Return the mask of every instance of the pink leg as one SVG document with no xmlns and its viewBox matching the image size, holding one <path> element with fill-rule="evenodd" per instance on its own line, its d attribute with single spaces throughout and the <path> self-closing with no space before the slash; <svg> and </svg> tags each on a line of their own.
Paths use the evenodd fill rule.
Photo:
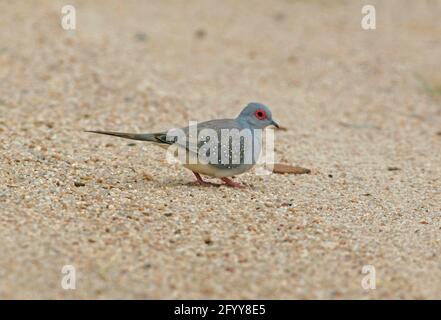
<svg viewBox="0 0 441 320">
<path fill-rule="evenodd" d="M 239 183 L 235 182 L 232 180 L 226 177 L 224 177 L 220 179 L 225 182 L 225 185 L 235 188 L 244 188 L 244 186 Z"/>
<path fill-rule="evenodd" d="M 192 171 L 195 176 L 197 180 L 193 183 L 191 184 L 195 184 L 209 186 L 219 186 L 219 184 L 208 182 L 203 180 L 200 174 L 196 172 Z"/>
<path fill-rule="evenodd" d="M 198 183 L 202 184 L 206 182 L 204 181 L 199 173 L 192 171 L 196 178 Z"/>
</svg>

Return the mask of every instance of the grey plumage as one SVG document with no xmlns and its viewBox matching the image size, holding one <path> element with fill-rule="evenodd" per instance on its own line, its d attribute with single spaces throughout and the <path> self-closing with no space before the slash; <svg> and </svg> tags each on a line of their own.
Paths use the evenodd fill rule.
<svg viewBox="0 0 441 320">
<path fill-rule="evenodd" d="M 194 172 L 199 182 L 203 182 L 198 173 L 221 178 L 230 185 L 235 186 L 238 185 L 225 177 L 236 175 L 249 170 L 257 162 L 257 157 L 260 153 L 261 143 L 261 137 L 256 136 L 256 129 L 262 129 L 269 125 L 279 126 L 272 118 L 269 108 L 262 104 L 258 103 L 249 103 L 242 111 L 236 119 L 219 119 L 198 123 L 196 127 L 192 126 L 158 133 L 147 133 L 141 134 L 94 130 L 89 132 L 119 137 L 128 139 L 152 142 L 162 146 L 167 147 L 174 144 L 181 148 L 185 149 L 188 157 L 198 155 L 208 144 L 212 147 L 207 149 L 206 156 L 214 158 L 214 162 L 203 164 L 188 163 L 188 159 L 183 165 Z M 240 143 L 234 144 L 231 137 L 227 142 L 220 138 L 224 132 L 243 132 L 247 133 L 248 128 L 252 136 L 244 136 L 240 137 Z M 252 153 L 250 156 L 245 150 L 245 142 L 250 142 L 251 139 Z M 217 137 L 217 141 L 212 141 L 210 136 L 200 136 L 206 132 L 211 133 Z M 184 143 L 179 139 L 179 135 L 175 136 L 178 132 L 186 137 Z M 192 140 L 197 144 L 191 144 Z M 195 133 L 195 137 L 191 134 Z"/>
</svg>

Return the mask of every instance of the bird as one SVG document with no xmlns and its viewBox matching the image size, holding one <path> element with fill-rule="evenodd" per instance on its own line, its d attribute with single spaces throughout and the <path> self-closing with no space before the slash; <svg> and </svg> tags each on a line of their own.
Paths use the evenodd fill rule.
<svg viewBox="0 0 441 320">
<path fill-rule="evenodd" d="M 154 133 L 127 133 L 111 131 L 91 130 L 85 132 L 114 136 L 122 138 L 151 142 L 163 148 L 168 148 L 172 145 L 176 145 L 177 149 L 172 155 L 177 156 L 177 151 L 184 151 L 186 157 L 183 166 L 192 171 L 196 178 L 193 184 L 202 185 L 220 185 L 203 180 L 202 175 L 221 179 L 225 185 L 235 188 L 243 188 L 243 185 L 229 178 L 238 175 L 251 169 L 256 163 L 262 147 L 262 130 L 271 125 L 279 129 L 279 124 L 273 120 L 271 111 L 266 105 L 256 102 L 251 102 L 246 105 L 235 119 L 217 119 L 189 125 L 183 128 Z M 206 157 L 212 156 L 211 161 L 189 161 L 190 157 L 199 159 L 201 147 L 207 149 L 206 153 L 202 152 Z M 245 143 L 246 137 L 239 134 L 244 133 L 250 133 L 252 149 L 251 154 Z M 224 132 L 234 132 L 240 135 L 232 136 L 226 136 L 228 140 L 222 139 Z M 192 139 L 197 134 L 196 144 L 191 144 Z M 217 139 L 210 134 L 206 135 L 205 132 L 217 134 Z M 177 130 L 182 135 L 172 134 L 173 130 Z M 234 144 L 234 138 L 239 138 L 239 143 Z"/>
</svg>

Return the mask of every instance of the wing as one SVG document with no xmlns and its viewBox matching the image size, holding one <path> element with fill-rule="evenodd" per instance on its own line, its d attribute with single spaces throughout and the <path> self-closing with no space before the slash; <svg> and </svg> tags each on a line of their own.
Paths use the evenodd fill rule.
<svg viewBox="0 0 441 320">
<path fill-rule="evenodd" d="M 199 123 L 197 125 L 179 129 L 171 130 L 167 133 L 163 133 L 164 136 L 157 136 L 156 138 L 169 144 L 175 143 L 179 146 L 184 148 L 189 152 L 191 156 L 201 155 L 205 155 L 211 165 L 215 166 L 221 169 L 229 169 L 236 168 L 244 164 L 255 164 L 257 157 L 260 152 L 260 139 L 256 142 L 253 138 L 253 133 L 242 129 L 249 129 L 244 127 L 234 119 L 220 119 Z M 225 129 L 236 134 L 239 134 L 237 143 L 233 143 L 233 136 L 227 137 L 222 135 L 226 134 Z M 235 129 L 235 132 L 229 130 Z"/>
</svg>

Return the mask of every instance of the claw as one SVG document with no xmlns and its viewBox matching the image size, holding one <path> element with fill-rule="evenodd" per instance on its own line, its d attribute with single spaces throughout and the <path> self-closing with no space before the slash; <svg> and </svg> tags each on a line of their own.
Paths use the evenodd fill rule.
<svg viewBox="0 0 441 320">
<path fill-rule="evenodd" d="M 196 177 L 197 180 L 188 184 L 193 185 L 210 186 L 220 186 L 220 184 L 213 183 L 206 181 L 203 180 L 199 173 L 192 171 Z"/>
<path fill-rule="evenodd" d="M 220 179 L 225 182 L 225 185 L 235 188 L 244 188 L 244 186 L 239 183 L 235 182 L 232 180 L 228 178 L 224 177 Z"/>
</svg>

